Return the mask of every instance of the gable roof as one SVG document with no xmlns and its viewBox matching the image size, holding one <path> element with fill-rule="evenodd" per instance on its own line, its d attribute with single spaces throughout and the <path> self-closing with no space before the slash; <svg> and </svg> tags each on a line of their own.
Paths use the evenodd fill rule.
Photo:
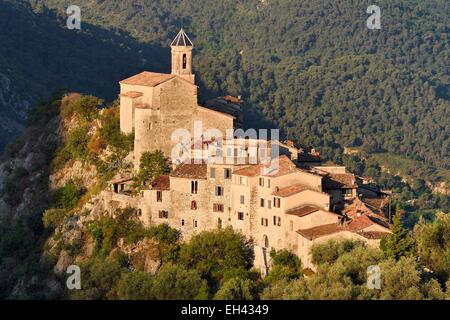
<svg viewBox="0 0 450 320">
<path fill-rule="evenodd" d="M 139 85 L 143 86 L 154 87 L 160 84 L 176 77 L 176 75 L 159 73 L 145 71 L 128 78 L 121 81 L 119 83 L 123 84 L 134 85 Z"/>
<path fill-rule="evenodd" d="M 323 179 L 323 188 L 326 190 L 338 189 L 347 188 L 354 188 L 356 187 L 354 175 L 349 173 L 343 173 L 333 174 L 331 173 Z"/>
<path fill-rule="evenodd" d="M 306 216 L 313 213 L 318 211 L 321 210 L 321 209 L 315 206 L 309 205 L 305 205 L 303 206 L 302 206 L 290 209 L 285 212 L 286 214 L 290 215 L 294 215 L 300 217 Z"/>
<path fill-rule="evenodd" d="M 288 197 L 296 194 L 309 189 L 308 187 L 301 184 L 295 184 L 297 185 L 292 185 L 287 187 L 281 188 L 280 188 L 272 193 L 272 195 L 282 197 Z"/>
<path fill-rule="evenodd" d="M 203 163 L 204 164 L 190 164 L 182 163 L 176 168 L 170 176 L 173 177 L 181 178 L 198 179 L 206 179 L 207 177 L 207 165 Z"/>
<path fill-rule="evenodd" d="M 171 46 L 180 46 L 193 47 L 193 44 L 189 37 L 187 35 L 182 28 L 181 29 L 173 41 L 172 40 Z"/>
</svg>

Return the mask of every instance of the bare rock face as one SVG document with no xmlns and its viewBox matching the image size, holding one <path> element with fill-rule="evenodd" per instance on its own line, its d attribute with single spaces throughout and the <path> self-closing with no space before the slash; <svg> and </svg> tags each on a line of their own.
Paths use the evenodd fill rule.
<svg viewBox="0 0 450 320">
<path fill-rule="evenodd" d="M 118 244 L 118 248 L 126 254 L 128 255 L 133 265 L 137 266 L 145 271 L 153 274 L 157 272 L 161 265 L 160 254 L 157 246 L 155 242 L 150 239 L 146 239 L 136 244 L 132 245 L 128 245 L 124 243 L 123 239 L 121 239 Z"/>
<path fill-rule="evenodd" d="M 63 250 L 62 250 L 59 256 L 58 262 L 56 264 L 54 268 L 54 272 L 59 275 L 61 275 L 65 273 L 69 265 L 70 266 L 71 265 L 73 261 L 73 257 L 71 257 L 67 251 Z"/>
<path fill-rule="evenodd" d="M 55 189 L 63 187 L 67 182 L 71 180 L 75 180 L 79 181 L 87 188 L 91 187 L 96 181 L 97 172 L 95 166 L 91 165 L 85 164 L 79 161 L 68 161 L 62 170 L 58 170 L 57 172 L 50 176 L 50 188 Z"/>
</svg>

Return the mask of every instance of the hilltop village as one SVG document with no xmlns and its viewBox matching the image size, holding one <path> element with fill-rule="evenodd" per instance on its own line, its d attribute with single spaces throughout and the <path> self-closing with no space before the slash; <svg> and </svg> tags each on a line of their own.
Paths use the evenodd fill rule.
<svg viewBox="0 0 450 320">
<path fill-rule="evenodd" d="M 382 235 L 389 233 L 390 207 L 389 194 L 357 177 L 341 166 L 322 165 L 319 153 L 314 150 L 307 151 L 297 147 L 290 141 L 281 141 L 271 138 L 234 136 L 225 143 L 205 134 L 198 135 L 194 132 L 196 124 L 201 123 L 202 132 L 213 131 L 216 136 L 229 137 L 229 132 L 243 132 L 243 102 L 240 97 L 224 96 L 209 101 L 203 106 L 199 105 L 192 63 L 193 43 L 182 29 L 172 43 L 172 69 L 170 74 L 142 72 L 120 82 L 120 128 L 125 135 L 134 132 L 134 148 L 132 159 L 134 170 L 138 170 L 141 157 L 144 152 L 162 151 L 174 167 L 170 174 L 160 176 L 150 183 L 137 195 L 127 193 L 132 183 L 132 176 L 122 173 L 110 182 L 110 188 L 103 192 L 104 206 L 111 212 L 118 208 L 135 207 L 142 222 L 146 225 L 167 224 L 181 231 L 184 240 L 199 232 L 229 226 L 254 241 L 255 265 L 267 274 L 270 266 L 269 251 L 286 249 L 300 257 L 304 267 L 314 269 L 309 253 L 313 244 L 332 239 L 358 239 L 372 246 L 378 246 Z M 181 161 L 174 156 L 179 141 L 173 138 L 174 132 L 182 132 L 192 139 L 183 141 L 184 152 L 189 154 L 189 161 Z M 223 161 L 208 161 L 212 156 Z"/>
</svg>

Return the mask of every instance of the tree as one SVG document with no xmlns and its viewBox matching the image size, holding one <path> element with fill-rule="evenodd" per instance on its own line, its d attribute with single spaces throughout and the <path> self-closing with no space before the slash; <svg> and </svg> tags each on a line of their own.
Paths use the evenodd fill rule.
<svg viewBox="0 0 450 320">
<path fill-rule="evenodd" d="M 195 270 L 188 269 L 181 265 L 166 264 L 153 278 L 152 283 L 152 295 L 158 300 L 182 300 L 205 299 L 209 296 L 207 294 L 208 290 L 207 283 L 201 278 L 199 273 Z"/>
<path fill-rule="evenodd" d="M 278 281 L 271 282 L 269 286 L 265 288 L 261 295 L 261 299 L 266 300 L 306 300 L 310 294 L 307 281 L 304 277 L 293 281 L 286 279 L 276 280 Z"/>
<path fill-rule="evenodd" d="M 388 257 L 394 258 L 398 260 L 403 256 L 409 256 L 414 255 L 415 251 L 415 244 L 414 239 L 410 236 L 410 231 L 403 226 L 401 219 L 401 215 L 402 214 L 398 213 L 393 220 L 392 234 L 387 235 L 385 241 L 385 251 Z"/>
<path fill-rule="evenodd" d="M 450 269 L 450 215 L 439 212 L 433 221 L 426 223 L 422 217 L 414 229 L 414 236 L 417 246 L 417 254 L 421 262 L 435 273 L 441 282 L 444 283 L 449 279 Z"/>
<path fill-rule="evenodd" d="M 230 227 L 222 230 L 206 231 L 194 236 L 189 242 L 182 245 L 180 252 L 180 262 L 185 265 L 188 269 L 195 269 L 214 286 L 218 286 L 218 284 L 228 272 L 245 269 L 249 270 L 252 266 L 254 254 L 251 242 L 242 235 L 234 232 Z"/>
<path fill-rule="evenodd" d="M 244 279 L 239 277 L 235 277 L 225 281 L 215 295 L 214 300 L 254 300 L 257 295 L 257 289 L 256 285 L 254 281 L 250 279 Z"/>
<path fill-rule="evenodd" d="M 149 181 L 147 180 L 153 181 L 157 177 L 163 174 L 166 174 L 170 172 L 170 168 L 167 161 L 164 156 L 164 155 L 160 150 L 155 152 L 144 152 L 141 157 L 139 172 L 138 178 L 142 182 Z"/>
<path fill-rule="evenodd" d="M 314 265 L 318 265 L 328 263 L 333 263 L 343 254 L 351 251 L 357 247 L 365 247 L 365 244 L 363 242 L 354 240 L 330 240 L 324 243 L 312 245 L 311 253 L 312 261 Z"/>
<path fill-rule="evenodd" d="M 116 292 L 116 298 L 123 300 L 147 300 L 154 299 L 151 292 L 152 288 L 151 278 L 149 274 L 145 272 L 141 271 L 132 271 L 130 272 L 123 273 L 115 288 Z"/>
<path fill-rule="evenodd" d="M 269 275 L 264 279 L 267 284 L 273 281 L 283 279 L 294 280 L 299 278 L 303 276 L 302 271 L 302 265 L 300 260 L 297 256 L 286 250 L 276 251 L 271 249 L 270 256 L 272 259 L 272 266 Z"/>
</svg>

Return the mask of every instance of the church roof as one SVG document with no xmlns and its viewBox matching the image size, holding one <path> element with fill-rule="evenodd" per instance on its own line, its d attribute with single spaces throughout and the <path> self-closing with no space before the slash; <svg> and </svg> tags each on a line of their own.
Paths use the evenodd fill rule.
<svg viewBox="0 0 450 320">
<path fill-rule="evenodd" d="M 149 72 L 145 71 L 128 78 L 121 81 L 120 82 L 121 84 L 136 85 L 154 87 L 158 85 L 171 79 L 176 77 L 176 75 L 159 73 Z"/>
<path fill-rule="evenodd" d="M 171 44 L 171 46 L 181 46 L 192 47 L 193 45 L 192 41 L 190 39 L 184 31 L 182 28 Z"/>
</svg>

